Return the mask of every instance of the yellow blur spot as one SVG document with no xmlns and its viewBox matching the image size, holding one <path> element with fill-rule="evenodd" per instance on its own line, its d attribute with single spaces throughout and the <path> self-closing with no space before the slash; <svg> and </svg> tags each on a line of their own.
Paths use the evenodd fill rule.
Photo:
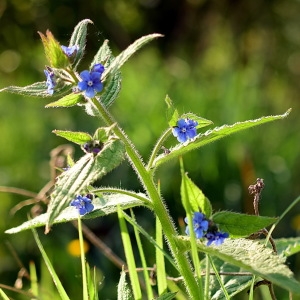
<svg viewBox="0 0 300 300">
<path fill-rule="evenodd" d="M 78 239 L 75 239 L 70 242 L 69 243 L 67 247 L 68 252 L 73 256 L 77 256 L 76 257 L 80 256 L 80 243 Z M 84 243 L 84 253 L 88 253 L 87 252 L 89 249 L 89 245 L 85 240 Z"/>
<path fill-rule="evenodd" d="M 293 218 L 291 224 L 293 229 L 297 231 L 299 231 L 300 229 L 300 214 L 299 214 L 294 217 Z"/>
</svg>

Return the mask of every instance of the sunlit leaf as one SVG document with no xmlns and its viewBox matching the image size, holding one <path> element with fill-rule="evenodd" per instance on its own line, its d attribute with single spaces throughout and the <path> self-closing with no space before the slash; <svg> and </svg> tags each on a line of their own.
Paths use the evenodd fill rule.
<svg viewBox="0 0 300 300">
<path fill-rule="evenodd" d="M 253 276 L 250 272 L 245 272 L 245 270 L 241 268 L 228 263 L 216 257 L 211 257 L 212 260 L 216 268 L 220 274 L 221 279 L 224 285 L 229 296 L 232 297 L 236 295 L 242 291 L 248 288 L 251 284 Z M 224 294 L 222 290 L 220 289 L 220 285 L 215 275 L 211 274 L 209 278 L 209 299 L 214 300 L 222 300 L 226 299 Z M 206 270 L 206 261 L 205 258 L 202 262 L 201 270 Z"/>
<path fill-rule="evenodd" d="M 292 272 L 285 264 L 285 258 L 275 254 L 271 248 L 266 247 L 258 241 L 245 239 L 240 239 L 226 239 L 223 244 L 216 246 L 215 245 L 207 246 L 202 242 L 198 241 L 197 246 L 199 251 L 210 254 L 211 256 L 215 256 L 233 265 L 241 268 L 258 276 L 268 280 L 277 285 L 293 293 L 300 294 L 300 284 L 294 277 Z M 187 237 L 179 237 L 177 241 L 182 251 L 186 251 L 190 249 L 190 239 Z"/>
<path fill-rule="evenodd" d="M 206 196 L 203 193 L 200 188 L 196 186 L 192 180 L 186 175 L 185 173 L 182 179 L 185 183 L 181 186 L 186 188 L 186 192 L 185 194 L 189 197 L 185 200 L 190 202 L 189 203 L 191 207 L 193 212 L 199 212 L 199 211 L 205 214 L 207 218 L 211 218 L 210 217 L 212 213 L 212 207 L 210 202 Z"/>
<path fill-rule="evenodd" d="M 300 237 L 295 237 L 297 238 L 287 238 L 275 239 L 275 242 L 278 253 L 283 255 L 286 257 L 293 255 L 300 252 Z"/>
<path fill-rule="evenodd" d="M 76 25 L 72 34 L 71 37 L 69 45 L 70 47 L 73 46 L 78 45 L 79 49 L 76 55 L 73 68 L 76 70 L 76 68 L 83 57 L 84 55 L 85 43 L 86 45 L 87 28 L 88 24 L 93 24 L 93 22 L 92 21 L 88 19 L 84 19 Z"/>
<path fill-rule="evenodd" d="M 84 100 L 84 96 L 82 94 L 78 93 L 71 93 L 56 101 L 50 103 L 45 106 L 46 108 L 55 107 L 70 107 L 82 102 Z"/>
<path fill-rule="evenodd" d="M 71 200 L 84 191 L 88 185 L 99 179 L 119 165 L 124 158 L 125 150 L 123 143 L 117 139 L 106 143 L 100 153 L 95 156 L 89 153 L 84 156 L 71 168 L 63 173 L 57 178 L 57 182 L 51 195 L 51 200 L 48 206 L 48 210 L 49 218 L 46 227 L 46 232 L 48 232 L 49 228 L 55 219 L 61 212 L 66 207 L 70 204 Z"/>
<path fill-rule="evenodd" d="M 131 291 L 130 287 L 126 280 L 126 273 L 122 270 L 120 278 L 118 285 L 118 300 L 133 300 L 134 298 Z"/>
<path fill-rule="evenodd" d="M 122 194 L 104 194 L 98 197 L 93 200 L 94 210 L 91 212 L 81 217 L 83 219 L 92 219 L 105 216 L 106 215 L 114 213 L 117 211 L 118 206 L 124 209 L 130 208 L 138 206 L 145 206 L 145 201 L 140 200 L 147 197 L 141 193 L 137 193 L 135 197 Z M 27 230 L 33 228 L 41 227 L 46 225 L 48 220 L 48 214 L 44 213 L 16 227 L 7 230 L 5 233 L 9 234 L 13 234 Z M 68 206 L 57 216 L 53 222 L 53 224 L 57 224 L 72 221 L 78 219 L 78 212 L 76 208 Z"/>
<path fill-rule="evenodd" d="M 71 86 L 70 85 L 66 85 L 60 88 L 56 88 L 54 94 L 50 95 L 47 90 L 46 80 L 42 82 L 37 82 L 33 84 L 26 86 L 22 87 L 16 86 L 12 86 L 6 87 L 0 90 L 0 92 L 7 92 L 26 96 L 39 97 L 45 97 L 62 96 L 69 92 L 71 90 Z"/>
<path fill-rule="evenodd" d="M 182 144 L 179 144 L 174 147 L 169 149 L 171 153 L 158 155 L 153 163 L 153 167 L 156 168 L 162 164 L 176 157 L 183 155 L 189 151 L 199 148 L 205 145 L 218 140 L 225 137 L 237 132 L 260 125 L 269 122 L 286 118 L 290 114 L 291 108 L 287 112 L 281 115 L 269 116 L 253 120 L 249 120 L 244 122 L 238 122 L 232 125 L 226 125 L 209 130 L 204 133 L 198 134 L 195 140 L 186 145 Z"/>
<path fill-rule="evenodd" d="M 149 42 L 157 38 L 163 36 L 160 34 L 149 34 L 151 35 L 144 36 L 135 41 L 134 43 L 129 46 L 115 58 L 109 66 L 104 72 L 102 78 L 104 79 L 109 75 L 111 75 L 118 71 L 123 64 L 136 52 L 144 45 Z"/>
<path fill-rule="evenodd" d="M 53 130 L 52 132 L 56 134 L 56 135 L 64 138 L 70 141 L 79 145 L 82 145 L 87 142 L 91 141 L 93 139 L 91 135 L 87 133 L 83 132 L 64 131 L 60 130 Z"/>
<path fill-rule="evenodd" d="M 261 216 L 252 215 L 236 213 L 227 211 L 223 211 L 216 213 L 212 216 L 212 220 L 217 224 L 222 231 L 229 233 L 230 237 L 245 237 L 250 235 L 258 231 L 275 223 L 278 219 L 276 218 Z"/>
<path fill-rule="evenodd" d="M 69 65 L 69 61 L 67 57 L 64 53 L 59 43 L 54 37 L 52 33 L 48 30 L 47 29 L 46 34 L 47 35 L 42 34 L 44 33 L 38 32 L 40 36 L 43 43 L 45 54 L 48 61 L 51 67 L 56 68 L 64 68 L 68 66 Z"/>
</svg>

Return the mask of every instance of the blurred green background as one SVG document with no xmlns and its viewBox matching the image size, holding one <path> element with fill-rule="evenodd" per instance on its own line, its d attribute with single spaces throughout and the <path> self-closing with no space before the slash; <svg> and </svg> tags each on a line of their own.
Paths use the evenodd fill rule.
<svg viewBox="0 0 300 300">
<path fill-rule="evenodd" d="M 0 88 L 10 85 L 25 85 L 45 80 L 43 72 L 46 62 L 37 31 L 44 32 L 49 28 L 62 45 L 67 45 L 72 31 L 76 24 L 87 17 L 95 23 L 89 27 L 86 59 L 81 68 L 85 69 L 104 39 L 109 39 L 113 52 L 117 54 L 135 40 L 143 35 L 155 32 L 162 33 L 164 37 L 143 48 L 122 69 L 122 90 L 118 99 L 112 106 L 111 110 L 143 156 L 146 161 L 156 140 L 167 126 L 164 97 L 168 94 L 181 113 L 192 112 L 213 121 L 215 126 L 257 118 L 264 115 L 281 114 L 291 107 L 293 111 L 287 119 L 243 132 L 207 146 L 185 156 L 185 167 L 193 181 L 201 188 L 211 201 L 215 210 L 224 209 L 253 214 L 252 200 L 248 193 L 248 185 L 254 183 L 257 177 L 263 178 L 265 182 L 260 208 L 261 215 L 278 216 L 300 193 L 300 155 L 299 148 L 300 132 L 299 103 L 300 55 L 300 2 L 295 0 L 246 1 L 166 0 L 104 0 L 100 1 L 64 0 L 60 1 L 40 0 L 0 0 Z M 94 131 L 99 125 L 96 120 L 86 116 L 82 108 L 60 109 L 43 109 L 48 100 L 22 97 L 5 93 L 0 93 L 0 130 L 1 136 L 0 159 L 0 185 L 16 187 L 37 192 L 49 181 L 49 152 L 65 141 L 51 133 L 52 129 Z M 9 211 L 27 197 L 0 192 L 0 283 L 13 286 L 20 270 L 16 255 L 27 269 L 30 260 L 35 261 L 39 273 L 43 273 L 40 256 L 30 231 L 9 237 L 3 231 L 25 221 L 31 206 L 27 206 L 12 215 Z M 69 224 L 57 226 L 47 237 L 39 231 L 44 244 L 73 299 L 77 299 L 81 289 L 79 259 L 66 255 L 68 243 L 77 237 L 76 230 Z M 160 168 L 156 176 L 161 180 L 164 197 L 176 223 L 182 223 L 183 218 L 178 189 L 180 180 L 178 162 L 174 161 Z M 114 299 L 119 270 L 92 246 L 88 254 L 91 265 L 96 264 L 103 275 L 100 291 L 101 299 Z M 94 232 L 123 258 L 117 220 L 114 215 L 89 223 Z M 128 163 L 124 162 L 119 168 L 107 176 L 100 184 L 121 186 L 138 191 L 142 189 Z M 274 233 L 275 237 L 297 236 L 300 229 L 300 207 L 296 207 L 280 224 Z M 141 222 L 149 231 L 153 226 L 153 218 L 150 213 L 140 210 Z M 292 257 L 289 264 L 300 280 L 300 257 Z M 29 299 L 11 292 L 12 299 Z M 79 147 L 75 147 L 75 156 L 79 158 L 82 153 Z M 288 299 L 288 293 L 280 291 L 281 299 Z M 265 299 L 258 291 L 256 299 Z M 25 287 L 29 280 L 23 279 Z"/>
</svg>

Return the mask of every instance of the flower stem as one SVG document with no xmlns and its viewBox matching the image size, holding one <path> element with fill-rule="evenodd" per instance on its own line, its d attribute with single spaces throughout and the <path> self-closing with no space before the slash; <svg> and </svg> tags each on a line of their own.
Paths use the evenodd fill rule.
<svg viewBox="0 0 300 300">
<path fill-rule="evenodd" d="M 177 234 L 172 219 L 167 210 L 162 200 L 155 184 L 154 184 L 152 176 L 148 173 L 144 165 L 140 156 L 127 136 L 115 121 L 106 108 L 96 99 L 92 97 L 91 101 L 96 107 L 107 126 L 110 126 L 116 124 L 113 129 L 117 137 L 122 140 L 125 146 L 127 155 L 131 163 L 153 204 L 153 209 L 156 215 L 159 219 L 164 230 L 164 233 L 168 241 L 168 245 L 180 272 L 184 279 L 187 291 L 191 299 L 197 299 L 201 300 L 201 294 L 190 265 L 187 256 L 179 251 L 176 242 L 174 238 Z"/>
<path fill-rule="evenodd" d="M 84 243 L 82 231 L 82 227 L 80 214 L 78 214 L 78 232 L 79 236 L 80 248 L 82 271 L 82 275 L 83 293 L 83 300 L 87 300 L 89 299 L 88 294 L 88 287 L 86 271 L 85 253 L 84 248 Z"/>
<path fill-rule="evenodd" d="M 162 135 L 157 142 L 152 152 L 148 163 L 146 168 L 148 171 L 152 169 L 154 167 L 153 164 L 155 158 L 157 154 L 161 149 L 165 140 L 169 137 L 170 134 L 172 129 L 170 128 L 168 128 Z"/>
</svg>

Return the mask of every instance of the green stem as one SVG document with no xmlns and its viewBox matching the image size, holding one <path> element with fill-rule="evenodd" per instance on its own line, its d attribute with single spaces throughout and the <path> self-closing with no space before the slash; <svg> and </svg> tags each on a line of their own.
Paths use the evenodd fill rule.
<svg viewBox="0 0 300 300">
<path fill-rule="evenodd" d="M 86 271 L 85 255 L 84 246 L 84 242 L 83 238 L 82 229 L 81 218 L 79 214 L 78 215 L 78 231 L 79 235 L 80 249 L 82 270 L 82 274 L 83 292 L 83 300 L 87 300 L 89 299 L 88 292 L 87 276 Z"/>
<path fill-rule="evenodd" d="M 153 165 L 153 163 L 157 154 L 162 148 L 164 142 L 169 136 L 172 130 L 171 128 L 168 128 L 162 135 L 157 142 L 153 150 L 149 159 L 149 161 L 146 168 L 149 172 L 154 166 Z"/>
<path fill-rule="evenodd" d="M 178 248 L 174 237 L 178 235 L 171 218 L 163 202 L 150 174 L 147 171 L 140 156 L 126 135 L 112 117 L 106 108 L 96 99 L 92 97 L 91 101 L 96 107 L 107 126 L 116 125 L 113 130 L 117 137 L 122 140 L 125 146 L 127 155 L 144 187 L 149 197 L 153 203 L 153 210 L 160 221 L 169 245 L 172 254 L 175 260 L 179 270 L 184 279 L 187 291 L 192 299 L 199 299 L 199 288 L 195 279 L 190 265 L 186 255 L 178 251 Z"/>
<path fill-rule="evenodd" d="M 148 198 L 143 195 L 127 190 L 125 190 L 117 188 L 103 187 L 105 188 L 97 188 L 90 191 L 90 192 L 95 193 L 110 193 L 123 194 L 137 199 L 142 201 L 145 205 L 151 209 L 152 209 L 152 202 Z"/>
</svg>

